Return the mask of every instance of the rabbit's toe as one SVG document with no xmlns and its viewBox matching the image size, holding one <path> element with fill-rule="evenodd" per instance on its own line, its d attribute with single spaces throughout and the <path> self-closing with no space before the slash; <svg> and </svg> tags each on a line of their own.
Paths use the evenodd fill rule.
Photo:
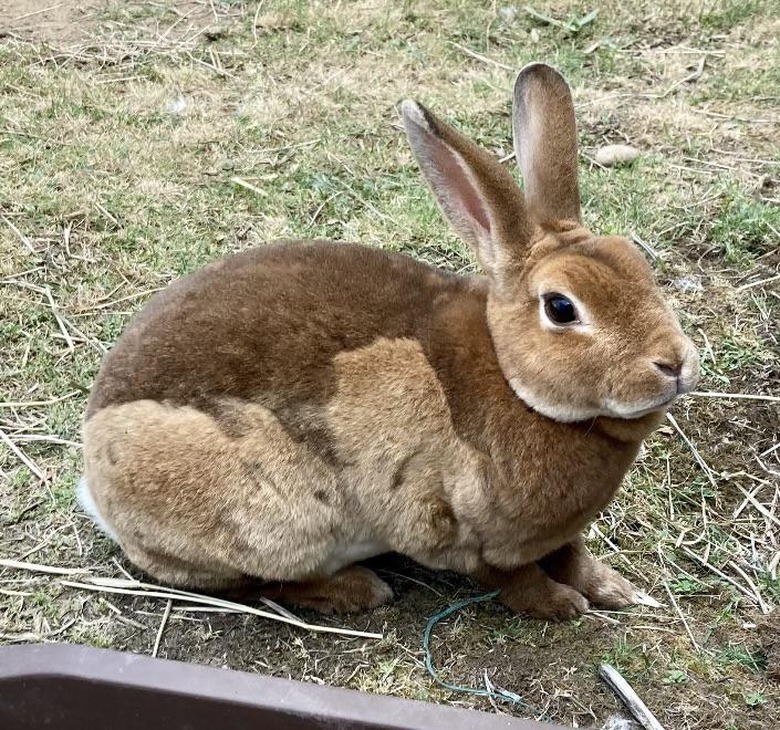
<svg viewBox="0 0 780 730">
<path fill-rule="evenodd" d="M 587 599 L 575 589 L 562 584 L 557 584 L 552 582 L 546 595 L 537 597 L 526 609 L 525 613 L 536 618 L 551 620 L 565 620 L 573 618 L 587 611 L 589 606 Z"/>
</svg>

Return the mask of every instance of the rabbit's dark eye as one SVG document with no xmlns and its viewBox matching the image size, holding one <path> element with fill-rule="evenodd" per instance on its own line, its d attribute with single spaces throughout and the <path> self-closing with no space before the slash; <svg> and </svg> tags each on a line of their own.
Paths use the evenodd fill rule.
<svg viewBox="0 0 780 730">
<path fill-rule="evenodd" d="M 577 313 L 575 308 L 571 301 L 566 297 L 560 294 L 552 293 L 544 297 L 545 302 L 544 307 L 547 317 L 554 323 L 560 325 L 570 324 L 577 321 Z"/>
</svg>

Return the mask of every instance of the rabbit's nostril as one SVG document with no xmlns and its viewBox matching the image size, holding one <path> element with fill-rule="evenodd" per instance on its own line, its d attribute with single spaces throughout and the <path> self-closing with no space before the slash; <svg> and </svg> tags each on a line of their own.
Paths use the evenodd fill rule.
<svg viewBox="0 0 780 730">
<path fill-rule="evenodd" d="M 682 370 L 682 363 L 676 363 L 672 364 L 663 362 L 655 361 L 654 364 L 659 371 L 668 377 L 679 378 Z"/>
</svg>

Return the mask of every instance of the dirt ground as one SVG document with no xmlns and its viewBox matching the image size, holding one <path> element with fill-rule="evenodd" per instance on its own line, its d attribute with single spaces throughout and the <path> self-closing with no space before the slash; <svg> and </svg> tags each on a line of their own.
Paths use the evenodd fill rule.
<svg viewBox="0 0 780 730">
<path fill-rule="evenodd" d="M 597 676 L 601 661 L 619 668 L 668 730 L 755 730 L 780 726 L 780 581 L 780 342 L 780 7 L 772 0 L 604 1 L 589 21 L 590 6 L 571 0 L 520 6 L 456 0 L 430 2 L 321 2 L 5 0 L 0 26 L 0 495 L 0 559 L 33 563 L 29 569 L 0 568 L 0 643 L 67 641 L 522 716 L 546 717 L 578 727 L 607 728 L 626 711 Z M 278 237 L 307 236 L 356 240 L 406 252 L 453 270 L 474 270 L 474 261 L 446 229 L 418 179 L 394 109 L 400 98 L 418 96 L 501 158 L 510 151 L 509 92 L 515 71 L 532 57 L 556 63 L 572 82 L 580 127 L 584 207 L 591 228 L 630 234 L 645 248 L 661 284 L 702 353 L 701 395 L 684 398 L 643 449 L 619 496 L 588 533 L 589 547 L 664 605 L 592 614 L 555 625 L 516 617 L 494 602 L 475 604 L 442 621 L 432 633 L 433 662 L 448 682 L 480 689 L 490 683 L 521 695 L 530 708 L 443 689 L 425 671 L 422 638 L 428 618 L 481 589 L 460 576 L 426 570 L 397 555 L 371 562 L 395 592 L 395 601 L 368 614 L 337 618 L 299 612 L 304 621 L 383 634 L 381 641 L 314 633 L 247 615 L 197 611 L 188 602 L 100 592 L 64 585 L 84 578 L 45 571 L 90 569 L 92 575 L 116 578 L 138 574 L 75 505 L 72 491 L 80 470 L 80 424 L 86 396 L 103 354 L 152 292 L 215 257 Z M 592 161 L 600 145 L 629 142 L 642 152 L 635 166 L 605 171 Z"/>
<path fill-rule="evenodd" d="M 99 9 L 107 4 L 98 0 L 78 0 L 74 2 L 62 2 L 31 0 L 6 0 L 3 5 L 3 16 L 0 20 L 0 34 L 17 34 L 27 38 L 60 40 L 81 37 L 87 32 Z"/>
</svg>

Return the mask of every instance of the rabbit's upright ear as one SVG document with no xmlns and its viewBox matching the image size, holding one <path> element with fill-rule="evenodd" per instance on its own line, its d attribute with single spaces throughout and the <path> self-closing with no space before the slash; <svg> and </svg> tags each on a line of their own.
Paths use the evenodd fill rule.
<svg viewBox="0 0 780 730">
<path fill-rule="evenodd" d="M 513 130 L 515 154 L 524 180 L 525 197 L 531 217 L 540 224 L 560 220 L 581 221 L 578 179 L 577 134 L 572 97 L 568 84 L 558 71 L 545 64 L 533 62 L 521 70 L 515 82 L 513 108 Z"/>
<path fill-rule="evenodd" d="M 461 237 L 473 247 L 485 271 L 494 277 L 499 276 L 522 261 L 531 238 L 531 229 L 526 215 L 523 195 L 509 172 L 492 156 L 436 117 L 418 103 L 408 100 L 400 105 L 403 121 L 410 144 L 422 172 L 432 190 L 441 209 Z"/>
</svg>

